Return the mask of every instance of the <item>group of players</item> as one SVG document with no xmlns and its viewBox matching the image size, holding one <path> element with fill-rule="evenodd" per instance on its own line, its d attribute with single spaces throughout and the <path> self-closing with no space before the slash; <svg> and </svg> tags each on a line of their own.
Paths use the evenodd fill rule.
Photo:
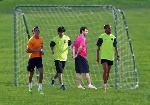
<svg viewBox="0 0 150 105">
<path fill-rule="evenodd" d="M 92 86 L 91 81 L 89 73 L 90 72 L 89 67 L 87 56 L 86 37 L 88 34 L 88 28 L 84 26 L 80 28 L 80 33 L 75 39 L 73 44 L 71 40 L 70 39 L 65 33 L 66 29 L 62 26 L 57 28 L 58 35 L 51 40 L 50 45 L 51 50 L 53 55 L 54 55 L 54 60 L 56 69 L 56 73 L 51 79 L 51 85 L 54 86 L 56 78 L 58 78 L 60 83 L 60 89 L 65 90 L 67 89 L 63 83 L 63 80 L 62 75 L 66 62 L 69 48 L 70 50 L 71 48 L 73 55 L 73 57 L 75 61 L 75 73 L 76 71 L 78 83 L 77 88 L 85 89 L 81 82 L 81 74 L 84 73 L 88 84 L 87 88 L 97 89 L 93 84 Z M 105 92 L 108 88 L 107 82 L 109 75 L 110 70 L 112 65 L 113 65 L 114 55 L 116 55 L 117 60 L 119 60 L 119 56 L 118 54 L 116 37 L 115 36 L 111 34 L 111 26 L 107 23 L 104 27 L 105 32 L 99 36 L 98 40 L 96 44 L 98 48 L 97 49 L 97 56 L 96 61 L 99 63 L 101 59 L 101 63 L 103 68 L 103 79 L 104 83 L 103 88 Z M 39 73 L 39 84 L 38 91 L 40 94 L 44 94 L 42 90 L 43 71 L 42 56 L 44 54 L 43 47 L 43 40 L 41 36 L 39 35 L 40 31 L 38 26 L 35 26 L 32 31 L 34 35 L 30 38 L 28 42 L 26 51 L 29 53 L 29 57 L 27 69 L 29 72 L 29 92 L 32 93 L 32 78 L 34 74 L 34 70 L 35 66 L 38 69 Z"/>
</svg>

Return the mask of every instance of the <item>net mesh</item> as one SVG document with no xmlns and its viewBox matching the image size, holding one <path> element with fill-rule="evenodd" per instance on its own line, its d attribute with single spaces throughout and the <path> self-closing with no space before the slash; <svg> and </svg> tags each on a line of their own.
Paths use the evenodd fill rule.
<svg viewBox="0 0 150 105">
<path fill-rule="evenodd" d="M 51 82 L 50 78 L 55 74 L 55 69 L 53 57 L 50 49 L 49 44 L 52 38 L 58 35 L 57 30 L 58 26 L 65 26 L 66 30 L 65 34 L 69 36 L 73 43 L 76 36 L 79 35 L 79 30 L 81 26 L 88 26 L 89 33 L 86 39 L 87 39 L 88 60 L 90 68 L 90 74 L 92 83 L 98 87 L 102 87 L 103 83 L 102 74 L 103 76 L 103 70 L 100 63 L 99 65 L 96 61 L 96 52 L 97 48 L 96 43 L 101 33 L 105 33 L 103 28 L 104 24 L 110 24 L 112 28 L 112 34 L 116 35 L 118 43 L 119 54 L 121 58 L 120 62 L 114 61 L 114 65 L 111 70 L 109 80 L 108 82 L 109 86 L 114 87 L 120 88 L 127 89 L 133 88 L 137 83 L 137 78 L 135 65 L 134 63 L 132 47 L 128 36 L 126 32 L 126 27 L 123 20 L 121 13 L 111 6 L 43 6 L 39 6 L 19 6 L 14 9 L 15 18 L 14 19 L 14 33 L 15 31 L 14 39 L 14 43 L 15 49 L 14 47 L 15 54 L 14 52 L 15 60 L 14 62 L 15 66 L 15 72 L 14 70 L 15 77 L 15 81 L 16 85 L 21 86 L 28 85 L 28 73 L 27 71 L 28 55 L 26 52 L 26 48 L 28 39 L 24 22 L 23 15 L 24 15 L 30 35 L 31 37 L 33 34 L 31 30 L 34 26 L 38 26 L 40 29 L 40 34 L 44 40 L 44 54 L 43 59 L 44 71 L 44 75 L 43 84 L 48 84 L 49 86 Z M 77 82 L 76 75 L 74 68 L 74 60 L 72 57 L 72 53 L 73 52 L 69 51 L 68 57 L 63 75 L 64 84 L 68 86 L 77 86 Z M 85 79 L 85 75 L 83 73 L 82 78 L 82 82 L 84 86 L 87 86 L 87 83 Z M 37 75 L 34 76 L 33 83 L 36 84 L 37 82 Z M 57 80 L 56 85 L 60 83 Z"/>
</svg>

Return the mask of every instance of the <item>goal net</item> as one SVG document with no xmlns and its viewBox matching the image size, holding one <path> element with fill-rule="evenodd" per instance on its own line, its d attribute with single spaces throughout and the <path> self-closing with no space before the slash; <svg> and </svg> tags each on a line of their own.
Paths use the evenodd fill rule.
<svg viewBox="0 0 150 105">
<path fill-rule="evenodd" d="M 103 80 L 102 78 L 103 72 L 102 65 L 96 62 L 96 52 L 97 48 L 96 43 L 98 39 L 100 34 L 105 33 L 103 28 L 104 24 L 110 24 L 112 28 L 112 33 L 117 37 L 119 54 L 120 56 L 120 61 L 115 60 L 113 66 L 111 70 L 109 79 L 108 83 L 110 87 L 114 87 L 118 89 L 135 89 L 138 85 L 138 78 L 136 66 L 135 61 L 135 57 L 133 51 L 131 40 L 129 36 L 128 28 L 126 22 L 124 14 L 121 10 L 117 9 L 110 5 L 80 5 L 19 5 L 14 8 L 14 80 L 16 86 L 23 86 L 28 85 L 28 74 L 27 70 L 28 58 L 28 53 L 26 53 L 26 48 L 28 40 L 28 35 L 32 36 L 33 34 L 31 30 L 34 26 L 38 26 L 40 29 L 40 34 L 43 38 L 44 42 L 44 54 L 43 58 L 44 72 L 43 84 L 50 85 L 51 81 L 50 79 L 56 72 L 54 64 L 53 56 L 51 52 L 49 44 L 52 38 L 58 35 L 57 30 L 58 26 L 65 26 L 66 30 L 65 34 L 69 36 L 73 43 L 76 36 L 79 35 L 79 30 L 81 26 L 87 26 L 89 31 L 87 38 L 88 61 L 89 61 L 91 81 L 97 87 L 101 88 L 103 84 Z M 76 87 L 77 86 L 77 82 L 74 64 L 74 60 L 72 57 L 72 53 L 73 52 L 69 51 L 68 57 L 63 75 L 64 85 Z M 36 72 L 33 79 L 33 83 L 37 85 L 38 77 L 38 72 Z M 83 73 L 82 78 L 82 82 L 84 86 L 87 86 L 87 83 L 85 79 L 85 75 Z M 56 85 L 60 83 L 56 80 Z"/>
</svg>

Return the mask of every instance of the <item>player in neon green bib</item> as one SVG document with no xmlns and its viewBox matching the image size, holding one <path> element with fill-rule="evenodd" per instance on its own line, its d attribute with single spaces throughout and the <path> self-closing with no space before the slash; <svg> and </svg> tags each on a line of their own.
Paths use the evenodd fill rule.
<svg viewBox="0 0 150 105">
<path fill-rule="evenodd" d="M 66 61 L 67 60 L 68 50 L 68 42 L 70 39 L 68 36 L 64 35 L 60 38 L 59 36 L 54 37 L 52 41 L 55 42 L 54 51 L 57 53 L 54 53 L 54 60 Z"/>
<path fill-rule="evenodd" d="M 117 58 L 118 62 L 119 61 L 119 57 L 118 53 L 117 44 L 116 38 L 115 36 L 111 34 L 111 26 L 109 24 L 105 24 L 107 25 L 104 25 L 105 33 L 101 34 L 99 37 L 97 44 L 98 47 L 97 52 L 97 60 L 98 64 L 101 58 L 101 63 L 103 67 L 104 71 L 103 74 L 104 86 L 103 90 L 104 89 L 105 92 L 107 88 L 108 87 L 107 82 L 109 75 L 110 70 L 112 65 L 113 65 L 114 55 L 115 55 L 114 52 L 116 52 Z"/>
<path fill-rule="evenodd" d="M 69 37 L 65 35 L 65 31 L 66 31 L 64 27 L 62 27 L 64 26 L 60 27 L 57 29 L 58 33 L 58 36 L 54 37 L 50 43 L 50 47 L 53 55 L 54 55 L 54 59 L 56 70 L 56 72 L 55 77 L 54 75 L 51 79 L 52 81 L 51 85 L 54 86 L 55 80 L 58 76 L 60 84 L 60 89 L 65 90 L 66 88 L 63 83 L 63 80 L 62 75 L 66 62 L 68 53 L 68 49 L 71 47 L 72 43 Z"/>
<path fill-rule="evenodd" d="M 102 59 L 106 59 L 112 61 L 114 60 L 114 44 L 112 44 L 116 42 L 115 41 L 116 37 L 113 35 L 112 34 L 108 35 L 105 33 L 103 34 L 101 34 L 99 38 L 103 40 L 102 44 L 100 48 L 101 50 L 101 54 L 100 58 Z"/>
</svg>

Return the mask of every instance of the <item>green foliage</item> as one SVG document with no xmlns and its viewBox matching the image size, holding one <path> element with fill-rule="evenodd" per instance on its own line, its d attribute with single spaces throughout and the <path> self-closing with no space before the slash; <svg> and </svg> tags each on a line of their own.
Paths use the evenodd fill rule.
<svg viewBox="0 0 150 105">
<path fill-rule="evenodd" d="M 74 1 L 75 4 L 111 4 L 118 5 L 117 8 L 122 6 L 124 8 L 124 3 L 130 6 L 131 9 L 123 9 L 126 15 L 127 23 L 129 27 L 129 30 L 133 45 L 136 58 L 139 76 L 140 83 L 138 89 L 134 90 L 122 90 L 110 89 L 104 94 L 101 89 L 93 90 L 89 89 L 83 90 L 78 89 L 74 87 L 68 89 L 64 91 L 60 90 L 58 86 L 54 87 L 50 87 L 49 85 L 44 85 L 42 90 L 46 93 L 43 95 L 38 94 L 37 90 L 37 86 L 34 86 L 33 90 L 33 94 L 28 93 L 28 87 L 15 87 L 13 77 L 13 49 L 13 9 L 14 5 L 19 4 L 41 3 L 46 4 L 46 3 L 53 4 L 72 4 L 73 2 L 68 0 L 39 0 L 0 0 L 0 10 L 4 14 L 0 14 L 1 18 L 0 19 L 0 29 L 1 33 L 0 37 L 1 47 L 0 54 L 1 52 L 0 59 L 0 88 L 1 92 L 0 99 L 0 105 L 20 105 L 18 104 L 25 105 L 149 105 L 150 103 L 149 101 L 150 97 L 149 91 L 150 87 L 149 82 L 150 84 L 149 73 L 149 64 L 150 60 L 149 57 L 150 53 L 150 49 L 149 45 L 150 45 L 149 37 L 150 29 L 149 31 L 150 23 L 149 25 L 150 13 L 150 9 L 142 9 L 137 7 L 146 6 L 145 8 L 147 8 L 149 4 L 149 0 L 138 1 L 136 0 L 125 0 L 127 1 L 119 0 L 100 0 L 102 1 L 96 0 L 91 1 L 89 0 L 86 1 L 82 0 L 78 1 L 78 0 Z M 134 8 L 136 5 L 137 9 L 132 9 L 132 4 Z"/>
</svg>

